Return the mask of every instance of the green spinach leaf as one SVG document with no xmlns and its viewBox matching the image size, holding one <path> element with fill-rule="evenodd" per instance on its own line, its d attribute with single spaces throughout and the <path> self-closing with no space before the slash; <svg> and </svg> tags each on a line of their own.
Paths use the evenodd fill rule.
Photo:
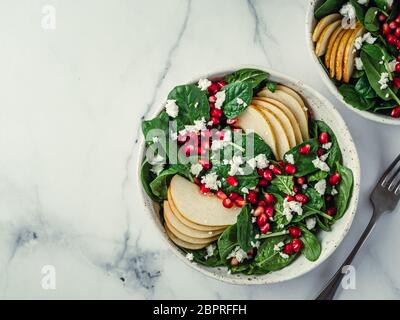
<svg viewBox="0 0 400 320">
<path fill-rule="evenodd" d="M 225 100 L 223 104 L 223 109 L 224 113 L 228 119 L 234 118 L 240 115 L 247 107 L 251 102 L 252 97 L 253 93 L 251 85 L 247 82 L 234 82 L 229 84 L 224 87 L 225 96 Z"/>
<path fill-rule="evenodd" d="M 159 200 L 153 193 L 150 186 L 150 182 L 154 179 L 154 175 L 151 171 L 152 167 L 152 165 L 146 161 L 145 160 L 142 164 L 141 169 L 141 182 L 144 189 L 147 194 L 152 200 L 157 201 Z"/>
<path fill-rule="evenodd" d="M 312 162 L 317 156 L 317 151 L 319 147 L 319 143 L 317 138 L 313 138 L 304 142 L 300 144 L 288 151 L 285 155 L 293 155 L 294 161 L 296 165 L 297 170 L 295 176 L 299 177 L 318 171 L 315 167 Z M 310 152 L 306 155 L 300 154 L 299 149 L 306 144 L 310 145 Z"/>
<path fill-rule="evenodd" d="M 321 253 L 321 245 L 319 241 L 315 235 L 306 228 L 305 229 L 302 225 L 300 227 L 302 231 L 302 235 L 300 238 L 304 245 L 302 252 L 306 258 L 310 261 L 316 261 L 319 257 Z"/>
<path fill-rule="evenodd" d="M 145 138 L 147 144 L 153 143 L 153 138 L 155 137 L 164 136 L 162 140 L 165 140 L 168 133 L 169 123 L 169 117 L 165 111 L 162 111 L 158 116 L 153 119 L 144 121 L 142 123 L 142 131 Z"/>
<path fill-rule="evenodd" d="M 377 17 L 377 12 L 379 12 L 379 9 L 376 7 L 370 7 L 367 12 L 365 16 L 364 25 L 365 27 L 368 31 L 373 32 L 379 31 L 380 27 Z"/>
<path fill-rule="evenodd" d="M 237 223 L 237 237 L 238 243 L 242 250 L 246 251 L 245 252 L 249 251 L 252 247 L 251 242 L 254 238 L 254 236 L 251 212 L 251 208 L 248 204 L 241 209 L 241 211 L 239 215 L 238 214 Z"/>
<path fill-rule="evenodd" d="M 213 254 L 210 258 L 208 255 L 207 249 L 195 250 L 182 249 L 185 253 L 189 253 L 193 254 L 193 261 L 201 265 L 203 265 L 209 267 L 216 267 L 221 266 L 225 264 L 224 261 L 221 261 L 217 246 L 215 246 L 215 248 L 213 252 Z"/>
<path fill-rule="evenodd" d="M 318 133 L 325 132 L 329 134 L 330 140 L 332 144 L 330 149 L 329 150 L 329 155 L 326 161 L 326 162 L 331 169 L 334 166 L 336 162 L 340 162 L 342 160 L 342 156 L 341 152 L 336 136 L 331 128 L 324 122 L 320 120 L 317 120 L 313 123 L 317 126 L 318 130 Z"/>
<path fill-rule="evenodd" d="M 294 190 L 293 192 L 294 185 L 293 178 L 292 176 L 282 175 L 276 175 L 274 179 L 271 182 L 272 185 L 276 187 L 279 191 L 285 194 L 292 195 L 294 195 Z"/>
<path fill-rule="evenodd" d="M 341 177 L 339 185 L 337 188 L 338 193 L 335 197 L 335 201 L 337 212 L 335 216 L 335 220 L 339 219 L 343 216 L 346 211 L 352 194 L 353 180 L 353 175 L 351 170 L 345 167 L 339 163 L 337 163 L 337 170 Z"/>
<path fill-rule="evenodd" d="M 235 224 L 226 229 L 219 238 L 217 243 L 220 256 L 222 261 L 226 261 L 226 260 L 230 253 L 234 250 L 237 245 L 238 247 L 237 232 L 237 225 Z"/>
<path fill-rule="evenodd" d="M 320 19 L 330 14 L 339 12 L 339 11 L 342 6 L 347 0 L 325 0 L 321 5 L 317 7 L 314 13 L 315 17 L 318 19 Z"/>
<path fill-rule="evenodd" d="M 261 70 L 248 68 L 244 68 L 246 69 L 241 69 L 225 77 L 225 81 L 228 83 L 241 82 L 245 82 L 249 84 L 250 84 L 251 88 L 253 89 L 257 87 L 261 82 L 267 79 L 268 79 L 269 75 L 267 72 Z"/>
</svg>

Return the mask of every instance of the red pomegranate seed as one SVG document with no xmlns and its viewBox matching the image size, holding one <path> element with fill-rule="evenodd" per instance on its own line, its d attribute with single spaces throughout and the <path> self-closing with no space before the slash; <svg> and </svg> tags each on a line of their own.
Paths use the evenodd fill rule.
<svg viewBox="0 0 400 320">
<path fill-rule="evenodd" d="M 288 230 L 291 237 L 295 239 L 299 238 L 302 234 L 301 229 L 295 226 L 291 226 L 293 227 L 289 227 Z"/>
<path fill-rule="evenodd" d="M 210 189 L 208 188 L 203 184 L 201 184 L 200 187 L 200 192 L 204 194 L 206 194 L 210 192 Z"/>
<path fill-rule="evenodd" d="M 255 204 L 257 203 L 257 193 L 255 191 L 251 190 L 251 192 L 250 190 L 247 196 L 247 200 L 250 202 L 248 203 Z"/>
<path fill-rule="evenodd" d="M 199 186 L 201 185 L 200 179 L 198 177 L 194 177 L 194 183 Z"/>
<path fill-rule="evenodd" d="M 295 197 L 294 197 L 290 195 L 286 195 L 285 198 L 288 202 L 295 201 Z"/>
<path fill-rule="evenodd" d="M 304 177 L 298 177 L 297 179 L 297 183 L 300 185 L 302 185 L 306 184 L 306 178 Z"/>
<path fill-rule="evenodd" d="M 296 253 L 300 251 L 303 247 L 303 242 L 299 239 L 293 239 L 292 242 L 293 251 Z"/>
<path fill-rule="evenodd" d="M 211 117 L 213 117 L 220 118 L 222 115 L 222 110 L 220 109 L 215 108 L 213 109 L 212 109 L 210 113 Z"/>
<path fill-rule="evenodd" d="M 325 195 L 325 201 L 328 203 L 332 203 L 334 201 L 334 197 L 331 195 Z"/>
<path fill-rule="evenodd" d="M 218 92 L 219 88 L 218 84 L 216 82 L 212 83 L 208 88 L 208 91 L 210 95 L 214 95 Z"/>
<path fill-rule="evenodd" d="M 265 201 L 267 205 L 273 205 L 275 201 L 275 199 L 273 195 L 269 193 L 265 193 L 264 195 Z"/>
<path fill-rule="evenodd" d="M 382 13 L 378 15 L 378 20 L 381 22 L 385 22 L 387 18 L 385 14 Z"/>
<path fill-rule="evenodd" d="M 271 206 L 265 208 L 265 213 L 268 217 L 269 218 L 273 218 L 274 214 L 274 208 Z"/>
<path fill-rule="evenodd" d="M 331 216 L 335 215 L 336 211 L 336 208 L 334 207 L 329 207 L 328 209 L 327 207 L 326 214 L 330 216 Z"/>
<path fill-rule="evenodd" d="M 301 190 L 299 190 L 299 186 L 295 185 L 293 187 L 293 192 L 297 193 Z"/>
<path fill-rule="evenodd" d="M 286 164 L 285 169 L 285 173 L 289 175 L 292 175 L 296 173 L 296 167 L 292 164 Z"/>
<path fill-rule="evenodd" d="M 395 77 L 393 80 L 394 84 L 397 88 L 400 88 L 400 77 Z"/>
<path fill-rule="evenodd" d="M 292 243 L 288 243 L 287 245 L 286 243 L 283 249 L 283 253 L 287 254 L 288 255 L 292 255 L 294 252 Z"/>
<path fill-rule="evenodd" d="M 393 34 L 388 34 L 387 37 L 387 42 L 391 45 L 395 45 L 397 40 L 396 36 L 392 35 Z"/>
<path fill-rule="evenodd" d="M 396 58 L 396 61 L 400 62 L 400 56 L 399 54 Z"/>
<path fill-rule="evenodd" d="M 232 208 L 234 204 L 233 203 L 229 198 L 227 198 L 222 201 L 224 202 L 222 202 L 224 207 L 229 209 Z"/>
<path fill-rule="evenodd" d="M 203 169 L 208 170 L 211 168 L 211 164 L 208 160 L 204 159 L 200 159 L 198 160 L 199 164 L 201 164 L 203 168 Z"/>
<path fill-rule="evenodd" d="M 266 214 L 264 213 L 260 213 L 260 214 L 257 218 L 257 223 L 260 228 L 265 225 L 268 221 L 268 218 Z"/>
<path fill-rule="evenodd" d="M 263 171 L 263 178 L 267 180 L 268 181 L 269 181 L 273 180 L 274 176 L 273 172 L 271 171 L 273 170 L 267 169 Z"/>
<path fill-rule="evenodd" d="M 398 38 L 396 41 L 396 45 L 397 49 L 399 49 L 400 51 L 400 41 Z"/>
<path fill-rule="evenodd" d="M 236 206 L 241 208 L 242 207 L 246 205 L 246 201 L 243 197 L 239 196 L 239 198 L 237 198 L 234 202 Z"/>
<path fill-rule="evenodd" d="M 320 133 L 319 137 L 319 141 L 321 144 L 325 144 L 329 142 L 329 137 L 328 133 L 324 132 Z"/>
<path fill-rule="evenodd" d="M 332 185 L 337 185 L 340 181 L 341 177 L 339 173 L 337 172 L 336 172 L 330 176 L 329 179 L 329 183 Z"/>
<path fill-rule="evenodd" d="M 280 160 L 279 162 L 278 160 L 278 165 L 280 168 L 284 168 L 285 164 L 286 163 L 282 160 Z"/>
<path fill-rule="evenodd" d="M 234 201 L 239 198 L 240 195 L 239 194 L 235 192 L 231 192 L 228 197 L 233 201 Z"/>
<path fill-rule="evenodd" d="M 212 135 L 210 130 L 202 130 L 200 134 L 201 138 L 201 141 L 208 141 L 211 137 Z"/>
<path fill-rule="evenodd" d="M 320 157 L 325 154 L 325 149 L 321 148 L 318 148 L 317 153 L 318 157 Z"/>
<path fill-rule="evenodd" d="M 197 147 L 193 146 L 195 145 L 189 144 L 185 146 L 184 147 L 185 153 L 187 157 L 193 154 L 196 154 L 197 152 Z"/>
<path fill-rule="evenodd" d="M 215 126 L 219 125 L 220 121 L 220 119 L 216 117 L 211 117 L 211 120 L 214 126 Z"/>
<path fill-rule="evenodd" d="M 277 166 L 275 165 L 271 165 L 270 168 L 271 169 L 273 173 L 278 175 L 282 174 L 282 170 Z"/>
<path fill-rule="evenodd" d="M 266 207 L 267 204 L 266 203 L 264 200 L 259 200 L 261 201 L 258 201 L 257 205 L 259 206 Z"/>
<path fill-rule="evenodd" d="M 198 154 L 202 156 L 206 156 L 208 154 L 209 150 L 208 148 L 199 147 L 198 150 Z"/>
<path fill-rule="evenodd" d="M 395 22 L 397 21 L 391 21 L 389 24 L 389 28 L 393 30 L 395 30 L 398 26 L 399 25 Z"/>
<path fill-rule="evenodd" d="M 296 201 L 301 203 L 304 204 L 308 202 L 309 200 L 308 196 L 303 194 L 296 194 L 294 197 Z"/>
<path fill-rule="evenodd" d="M 399 38 L 400 36 L 400 28 L 398 28 L 400 27 L 396 28 L 395 33 L 394 33 L 397 38 Z"/>
<path fill-rule="evenodd" d="M 384 23 L 382 27 L 382 31 L 384 35 L 389 35 L 391 31 L 388 23 Z"/>
<path fill-rule="evenodd" d="M 217 99 L 215 95 L 211 95 L 209 98 L 209 102 L 211 103 L 215 103 Z"/>
<path fill-rule="evenodd" d="M 228 198 L 226 194 L 221 190 L 218 190 L 216 193 L 216 195 L 219 199 L 224 200 Z"/>
<path fill-rule="evenodd" d="M 260 230 L 262 234 L 264 234 L 268 233 L 268 232 L 270 228 L 270 224 L 268 223 L 267 222 L 264 226 L 260 227 Z"/>
<path fill-rule="evenodd" d="M 299 153 L 303 155 L 305 155 L 309 153 L 311 149 L 311 148 L 310 144 L 306 144 L 302 146 L 299 149 Z"/>
<path fill-rule="evenodd" d="M 260 179 L 257 185 L 257 186 L 261 187 L 268 186 L 269 182 L 268 180 L 264 179 Z"/>
<path fill-rule="evenodd" d="M 264 170 L 262 169 L 257 169 L 257 172 L 259 176 L 263 177 L 264 173 Z"/>
<path fill-rule="evenodd" d="M 265 211 L 264 207 L 260 206 L 258 206 L 254 211 L 253 216 L 258 217 L 263 214 L 265 213 Z"/>
<path fill-rule="evenodd" d="M 393 108 L 391 112 L 391 117 L 395 118 L 399 118 L 400 116 L 400 106 L 397 106 Z"/>
<path fill-rule="evenodd" d="M 218 87 L 220 88 L 218 89 L 222 89 L 226 84 L 225 81 L 221 80 L 217 82 Z"/>
<path fill-rule="evenodd" d="M 219 140 L 223 140 L 225 136 L 225 132 L 223 131 L 219 131 L 215 132 L 215 138 Z"/>
<path fill-rule="evenodd" d="M 237 117 L 232 119 L 227 119 L 227 124 L 231 126 L 236 125 L 238 121 L 238 118 Z"/>
<path fill-rule="evenodd" d="M 399 24 L 400 24 L 400 14 L 396 17 L 395 22 Z"/>
</svg>

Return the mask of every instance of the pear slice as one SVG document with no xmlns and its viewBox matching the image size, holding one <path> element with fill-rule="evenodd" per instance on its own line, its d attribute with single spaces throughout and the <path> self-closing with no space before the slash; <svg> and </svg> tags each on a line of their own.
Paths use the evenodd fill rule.
<svg viewBox="0 0 400 320">
<path fill-rule="evenodd" d="M 171 197 L 178 211 L 188 220 L 198 224 L 209 226 L 217 226 L 224 227 L 236 223 L 237 215 L 241 212 L 237 207 L 230 209 L 225 208 L 217 197 L 211 194 L 207 195 L 200 194 L 199 187 L 195 184 L 178 175 L 175 175 L 172 179 L 170 184 L 171 192 Z"/>
<path fill-rule="evenodd" d="M 327 50 L 326 52 L 324 62 L 325 60 L 325 65 L 328 69 L 330 65 L 330 59 L 332 50 L 335 42 L 337 38 L 343 29 L 343 28 L 340 24 L 333 33 L 330 38 L 328 43 Z"/>
<path fill-rule="evenodd" d="M 296 99 L 296 100 L 301 106 L 303 110 L 306 117 L 307 119 L 308 117 L 308 109 L 305 104 L 302 98 L 296 91 L 291 88 L 284 85 L 278 84 L 276 88 L 285 92 L 292 96 L 292 97 Z"/>
<path fill-rule="evenodd" d="M 343 29 L 339 34 L 336 39 L 333 45 L 330 55 L 329 64 L 328 68 L 330 72 L 330 77 L 333 78 L 335 77 L 335 72 L 336 68 L 335 66 L 337 54 L 341 41 L 343 37 L 347 32 L 349 30 Z"/>
<path fill-rule="evenodd" d="M 344 56 L 347 44 L 350 38 L 354 31 L 355 30 L 349 29 L 351 30 L 347 30 L 340 42 L 336 57 L 335 66 L 335 74 L 336 80 L 341 81 L 343 76 L 343 72 Z"/>
<path fill-rule="evenodd" d="M 341 26 L 341 21 L 339 20 L 332 23 L 325 28 L 321 34 L 316 45 L 316 47 L 315 52 L 318 57 L 323 56 L 326 52 L 328 47 L 328 43 L 332 35 L 335 31 L 340 24 Z"/>
<path fill-rule="evenodd" d="M 343 80 L 346 84 L 347 83 L 349 82 L 354 69 L 355 59 L 356 49 L 355 47 L 356 39 L 360 36 L 365 32 L 365 30 L 361 24 L 359 27 L 354 30 L 347 44 L 344 55 L 343 76 Z"/>
<path fill-rule="evenodd" d="M 192 222 L 188 220 L 183 216 L 180 213 L 176 208 L 171 196 L 170 187 L 168 190 L 168 202 L 171 210 L 176 218 L 183 224 L 192 229 L 200 231 L 209 232 L 217 232 L 221 231 L 222 234 L 223 230 L 228 226 L 225 227 L 215 226 L 206 226 L 197 224 Z"/>
<path fill-rule="evenodd" d="M 181 233 L 177 230 L 166 220 L 165 223 L 165 225 L 172 234 L 179 239 L 184 241 L 188 243 L 195 244 L 208 244 L 218 239 L 219 236 L 218 235 L 211 238 L 195 238 L 185 235 Z"/>
<path fill-rule="evenodd" d="M 272 92 L 266 88 L 258 93 L 258 96 L 271 98 L 279 101 L 288 107 L 292 112 L 296 118 L 299 124 L 302 135 L 303 140 L 307 140 L 309 138 L 308 125 L 308 118 L 301 105 L 296 99 L 286 92 L 277 88 L 274 92 Z"/>
<path fill-rule="evenodd" d="M 224 229 L 220 229 L 217 231 L 201 231 L 194 229 L 191 228 L 182 223 L 179 219 L 176 218 L 169 205 L 168 201 L 164 201 L 164 218 L 167 223 L 172 227 L 174 227 L 169 229 L 171 230 L 175 229 L 181 234 L 194 238 L 207 239 L 217 236 L 222 233 Z"/>
<path fill-rule="evenodd" d="M 210 244 L 195 244 L 189 243 L 178 238 L 168 229 L 168 226 L 165 226 L 165 229 L 167 234 L 171 241 L 175 243 L 178 246 L 182 248 L 193 250 L 197 250 L 202 249 L 208 246 Z"/>
<path fill-rule="evenodd" d="M 314 30 L 312 37 L 313 42 L 317 42 L 321 35 L 324 29 L 335 21 L 340 20 L 341 16 L 340 14 L 336 13 L 332 14 L 331 14 L 321 19 L 317 24 Z"/>
<path fill-rule="evenodd" d="M 289 142 L 290 148 L 296 146 L 296 140 L 293 128 L 289 119 L 286 115 L 281 109 L 270 103 L 264 101 L 260 99 L 252 99 L 252 104 L 258 107 L 264 108 L 274 115 L 281 123 L 284 129 Z"/>
<path fill-rule="evenodd" d="M 237 125 L 241 128 L 246 132 L 254 132 L 258 134 L 270 147 L 276 158 L 278 156 L 277 149 L 277 139 L 271 125 L 268 121 L 263 115 L 260 111 L 253 107 L 248 107 L 238 118 Z"/>
</svg>

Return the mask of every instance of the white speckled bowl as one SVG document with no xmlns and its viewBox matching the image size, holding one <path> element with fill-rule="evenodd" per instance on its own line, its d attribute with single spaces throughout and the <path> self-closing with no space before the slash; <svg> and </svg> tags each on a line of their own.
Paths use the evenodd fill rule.
<svg viewBox="0 0 400 320">
<path fill-rule="evenodd" d="M 323 262 L 331 255 L 341 242 L 350 228 L 356 211 L 358 201 L 360 181 L 360 169 L 358 155 L 353 140 L 343 119 L 333 105 L 317 92 L 312 89 L 301 82 L 290 78 L 277 72 L 258 66 L 240 66 L 233 69 L 214 72 L 194 78 L 186 83 L 193 83 L 202 78 L 214 78 L 219 77 L 245 67 L 250 67 L 264 70 L 271 74 L 271 79 L 278 82 L 286 85 L 294 89 L 305 99 L 306 103 L 313 113 L 315 119 L 320 119 L 324 121 L 332 128 L 336 135 L 343 154 L 344 164 L 352 170 L 354 175 L 354 183 L 353 194 L 347 211 L 344 215 L 342 219 L 335 223 L 331 232 L 320 232 L 319 237 L 322 242 L 322 252 L 320 258 L 315 262 L 310 262 L 302 256 L 297 259 L 289 266 L 279 271 L 259 276 L 249 276 L 238 274 L 233 275 L 227 273 L 227 268 L 210 268 L 189 262 L 178 248 L 171 242 L 166 234 L 160 219 L 159 213 L 154 204 L 142 188 L 140 181 L 140 162 L 138 166 L 138 180 L 139 188 L 142 192 L 143 200 L 147 209 L 147 213 L 151 215 L 162 235 L 178 258 L 193 268 L 213 278 L 227 282 L 237 284 L 265 284 L 281 282 L 295 278 L 304 274 L 315 268 Z M 140 148 L 139 159 L 143 160 L 145 147 L 144 140 L 142 137 L 140 144 Z M 155 116 L 161 111 L 159 110 L 152 116 Z M 160 100 L 160 107 L 163 103 Z"/>
<path fill-rule="evenodd" d="M 400 125 L 400 119 L 396 119 L 389 116 L 374 113 L 357 109 L 352 106 L 344 101 L 343 97 L 337 88 L 331 80 L 320 63 L 314 51 L 314 44 L 312 40 L 312 35 L 316 22 L 314 14 L 315 7 L 323 0 L 308 0 L 309 3 L 307 11 L 306 24 L 306 38 L 307 44 L 309 51 L 320 74 L 323 81 L 334 95 L 348 108 L 365 118 L 369 119 L 376 122 L 392 125 Z"/>
</svg>

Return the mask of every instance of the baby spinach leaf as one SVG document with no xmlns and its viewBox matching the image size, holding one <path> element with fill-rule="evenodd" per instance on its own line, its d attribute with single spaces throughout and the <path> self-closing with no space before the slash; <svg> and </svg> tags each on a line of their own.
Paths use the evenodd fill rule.
<svg viewBox="0 0 400 320">
<path fill-rule="evenodd" d="M 230 83 L 239 82 L 244 82 L 248 83 L 251 87 L 253 89 L 257 87 L 261 82 L 267 79 L 268 79 L 269 75 L 267 72 L 261 70 L 248 68 L 244 68 L 246 69 L 241 69 L 233 73 L 228 75 L 225 77 L 225 81 L 230 84 Z"/>
<path fill-rule="evenodd" d="M 147 143 L 152 143 L 152 138 L 159 135 L 163 135 L 164 133 L 164 141 L 168 132 L 169 124 L 169 118 L 168 114 L 164 111 L 162 111 L 158 116 L 153 119 L 144 121 L 142 123 L 142 131 L 144 136 Z M 155 131 L 156 129 L 158 133 Z"/>
<path fill-rule="evenodd" d="M 330 14 L 339 12 L 339 11 L 342 6 L 347 0 L 325 0 L 321 5 L 317 7 L 314 13 L 315 17 L 318 19 L 320 19 Z"/>
<path fill-rule="evenodd" d="M 310 175 L 307 179 L 308 182 L 316 182 L 320 180 L 324 179 L 328 176 L 328 172 L 324 171 L 319 171 L 315 173 Z"/>
<path fill-rule="evenodd" d="M 293 187 L 294 187 L 293 177 L 292 176 L 282 175 L 276 175 L 274 179 L 271 182 L 272 185 L 276 187 L 279 191 L 283 193 L 283 194 L 294 195 Z"/>
<path fill-rule="evenodd" d="M 317 224 L 321 230 L 328 232 L 332 231 L 331 230 L 331 227 L 328 220 L 322 217 L 316 216 Z"/>
<path fill-rule="evenodd" d="M 207 122 L 209 119 L 209 107 L 208 100 L 206 94 L 202 91 L 196 86 L 192 84 L 188 85 L 183 85 L 175 87 L 168 95 L 168 99 L 175 101 L 179 108 L 179 112 L 176 118 L 178 129 L 182 129 L 186 125 L 193 125 L 195 120 L 200 120 L 204 118 Z"/>
<path fill-rule="evenodd" d="M 150 186 L 150 182 L 154 179 L 154 175 L 151 171 L 152 166 L 149 162 L 145 161 L 142 163 L 141 170 L 141 182 L 145 191 L 150 198 L 155 201 L 159 200 L 153 193 Z"/>
<path fill-rule="evenodd" d="M 355 10 L 357 19 L 363 24 L 364 24 L 365 12 L 365 7 L 359 4 L 357 0 L 350 0 L 350 2 L 353 6 Z"/>
<path fill-rule="evenodd" d="M 311 173 L 315 172 L 317 170 L 314 166 L 312 162 L 317 156 L 317 151 L 319 147 L 318 139 L 314 138 L 306 141 L 300 144 L 288 151 L 285 155 L 293 155 L 294 160 L 297 170 L 295 176 L 299 177 L 300 176 L 304 176 Z M 306 155 L 300 154 L 299 149 L 306 144 L 310 145 L 310 152 Z"/>
<path fill-rule="evenodd" d="M 345 102 L 360 110 L 368 110 L 374 107 L 375 103 L 375 101 L 366 99 L 357 92 L 352 84 L 342 84 L 338 89 L 339 89 L 339 91 L 342 95 Z"/>
<path fill-rule="evenodd" d="M 251 102 L 253 92 L 251 85 L 247 82 L 234 82 L 229 84 L 224 87 L 225 96 L 225 100 L 223 104 L 223 109 L 224 113 L 228 119 L 234 118 L 240 115 L 247 107 Z"/>
<path fill-rule="evenodd" d="M 324 122 L 320 120 L 317 120 L 313 123 L 317 126 L 318 130 L 318 133 L 325 132 L 329 134 L 330 140 L 332 144 L 330 149 L 329 150 L 329 155 L 326 161 L 326 162 L 331 169 L 334 166 L 336 162 L 340 162 L 342 160 L 342 156 L 341 152 L 336 136 L 330 127 Z"/>
<path fill-rule="evenodd" d="M 150 184 L 150 188 L 152 192 L 159 200 L 163 200 L 167 199 L 168 185 L 173 176 L 177 174 L 181 175 L 187 179 L 192 180 L 191 174 L 189 168 L 186 166 L 181 164 L 177 164 L 171 166 L 165 170 L 161 172 L 159 176 L 154 179 Z"/>
<path fill-rule="evenodd" d="M 366 75 L 364 75 L 358 80 L 355 86 L 355 89 L 359 95 L 365 99 L 371 99 L 376 98 L 377 95 L 376 94 L 372 87 L 370 85 L 368 81 L 368 79 Z"/>
<path fill-rule="evenodd" d="M 226 259 L 229 255 L 235 248 L 238 244 L 237 235 L 237 225 L 235 224 L 226 229 L 219 238 L 217 244 L 220 256 L 222 261 L 226 261 Z"/>
<path fill-rule="evenodd" d="M 291 263 L 295 259 L 297 255 L 295 253 L 287 258 L 282 257 L 279 252 L 274 250 L 275 245 L 281 242 L 285 242 L 288 238 L 288 236 L 281 236 L 277 237 L 266 239 L 259 248 L 257 254 L 255 258 L 254 263 L 258 270 L 266 272 L 279 270 L 285 267 Z"/>
<path fill-rule="evenodd" d="M 374 0 L 377 7 L 382 10 L 386 12 L 390 11 L 389 10 L 389 8 L 387 0 Z"/>
<path fill-rule="evenodd" d="M 189 253 L 193 254 L 193 261 L 199 264 L 209 267 L 216 267 L 224 265 L 224 261 L 221 261 L 217 246 L 215 246 L 212 257 L 208 257 L 208 253 L 206 247 L 205 249 L 197 250 L 182 249 L 185 253 Z"/>
<path fill-rule="evenodd" d="M 375 32 L 379 30 L 380 28 L 380 26 L 377 17 L 377 12 L 379 12 L 379 9 L 376 7 L 372 7 L 370 8 L 369 8 L 365 16 L 364 25 L 367 30 L 371 32 Z"/>
<path fill-rule="evenodd" d="M 277 85 L 277 83 L 273 81 L 267 81 L 266 86 L 267 89 L 272 92 L 275 92 Z"/>
<path fill-rule="evenodd" d="M 321 253 L 321 245 L 319 241 L 315 235 L 306 228 L 302 226 L 300 226 L 300 227 L 302 231 L 302 235 L 300 238 L 304 245 L 302 252 L 306 258 L 310 261 L 316 261 L 319 257 Z"/>
<path fill-rule="evenodd" d="M 274 160 L 275 158 L 273 153 L 271 149 L 268 144 L 266 144 L 264 140 L 256 133 L 249 133 L 244 137 L 243 142 L 243 148 L 246 148 L 246 152 L 249 157 L 250 157 L 249 151 L 249 146 L 253 147 L 254 156 L 261 155 L 259 154 L 264 154 L 268 160 Z"/>
<path fill-rule="evenodd" d="M 305 192 L 309 199 L 309 200 L 306 204 L 302 205 L 306 212 L 309 211 L 320 211 L 324 204 L 324 200 L 322 196 L 314 189 L 312 188 L 308 188 Z"/>
<path fill-rule="evenodd" d="M 339 163 L 337 163 L 337 170 L 340 174 L 341 178 L 340 182 L 337 188 L 338 193 L 335 197 L 335 202 L 337 210 L 335 217 L 336 220 L 340 219 L 344 214 L 347 209 L 350 198 L 351 198 L 353 186 L 353 175 L 351 170 L 345 167 Z"/>
<path fill-rule="evenodd" d="M 237 238 L 239 246 L 246 252 L 250 250 L 252 247 L 251 242 L 254 238 L 253 231 L 252 217 L 250 211 L 251 213 L 251 208 L 248 204 L 242 208 L 240 213 L 237 218 Z"/>
</svg>

